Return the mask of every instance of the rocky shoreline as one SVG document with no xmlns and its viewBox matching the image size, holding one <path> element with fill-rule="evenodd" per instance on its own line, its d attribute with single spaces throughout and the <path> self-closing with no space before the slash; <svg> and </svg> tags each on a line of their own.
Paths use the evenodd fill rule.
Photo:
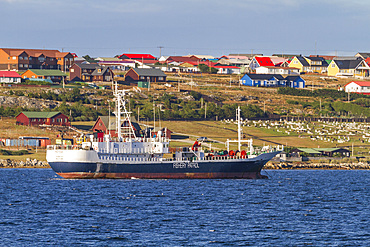
<svg viewBox="0 0 370 247">
<path fill-rule="evenodd" d="M 282 162 L 268 162 L 264 167 L 264 169 L 271 169 L 275 170 L 282 169 L 320 169 L 355 170 L 370 170 L 370 164 L 366 162 L 348 163 L 337 163 L 339 164 L 331 163 L 316 163 L 294 162 L 290 163 Z M 50 168 L 50 167 L 47 161 L 40 161 L 35 159 L 31 159 L 27 158 L 26 161 L 20 161 L 8 159 L 0 159 L 0 168 Z"/>
<path fill-rule="evenodd" d="M 273 170 L 280 169 L 326 169 L 347 170 L 370 170 L 370 164 L 366 162 L 348 163 L 337 163 L 339 164 L 331 163 L 303 163 L 305 162 L 289 163 L 281 162 L 277 163 L 269 162 L 264 167 L 264 169 L 275 169 Z"/>
<path fill-rule="evenodd" d="M 0 168 L 50 168 L 49 163 L 48 165 L 47 161 L 38 161 L 37 159 L 33 159 L 27 158 L 26 161 L 22 161 L 7 159 L 0 159 Z"/>
</svg>

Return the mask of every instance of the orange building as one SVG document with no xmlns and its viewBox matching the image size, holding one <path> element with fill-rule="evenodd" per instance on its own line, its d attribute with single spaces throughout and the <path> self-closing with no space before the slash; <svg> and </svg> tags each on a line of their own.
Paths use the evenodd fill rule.
<svg viewBox="0 0 370 247">
<path fill-rule="evenodd" d="M 68 71 L 74 62 L 74 57 L 71 53 L 67 52 L 60 52 L 57 50 L 33 49 L 22 49 L 4 48 L 0 48 L 0 70 L 16 70 L 39 69 L 56 69 L 64 71 Z"/>
<path fill-rule="evenodd" d="M 23 73 L 21 75 L 23 79 L 48 79 L 52 81 L 53 82 L 60 82 L 66 79 L 67 76 L 68 75 L 63 72 L 59 70 L 55 70 L 49 69 L 50 70 L 42 69 L 29 69 Z"/>
</svg>

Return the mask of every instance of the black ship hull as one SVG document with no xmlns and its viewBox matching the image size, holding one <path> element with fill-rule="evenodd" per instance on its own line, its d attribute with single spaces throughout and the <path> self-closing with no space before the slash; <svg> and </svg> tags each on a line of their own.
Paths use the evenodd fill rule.
<svg viewBox="0 0 370 247">
<path fill-rule="evenodd" d="M 69 179 L 131 179 L 135 178 L 140 179 L 249 179 L 268 178 L 260 173 L 263 166 L 279 152 L 273 152 L 260 155 L 255 158 L 245 159 L 206 160 L 188 161 L 162 161 L 146 163 L 126 163 L 106 162 L 102 163 L 98 162 L 48 162 L 55 172 L 64 178 Z"/>
</svg>

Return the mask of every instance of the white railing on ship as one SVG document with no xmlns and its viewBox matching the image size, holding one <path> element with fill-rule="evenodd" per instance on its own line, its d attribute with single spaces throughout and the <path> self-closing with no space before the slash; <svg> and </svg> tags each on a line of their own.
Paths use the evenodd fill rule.
<svg viewBox="0 0 370 247">
<path fill-rule="evenodd" d="M 183 162 L 190 161 L 194 162 L 198 161 L 219 160 L 231 161 L 232 160 L 246 159 L 249 157 L 245 156 L 219 156 L 195 158 L 164 158 L 160 158 L 152 157 L 154 158 L 140 157 L 125 157 L 118 155 L 107 155 L 101 154 L 103 155 L 99 155 L 99 159 L 102 160 L 108 161 L 131 162 L 136 162 L 140 163 L 145 162 Z"/>
<path fill-rule="evenodd" d="M 47 148 L 47 150 L 77 150 L 82 149 L 82 146 L 80 145 L 48 145 Z"/>
</svg>

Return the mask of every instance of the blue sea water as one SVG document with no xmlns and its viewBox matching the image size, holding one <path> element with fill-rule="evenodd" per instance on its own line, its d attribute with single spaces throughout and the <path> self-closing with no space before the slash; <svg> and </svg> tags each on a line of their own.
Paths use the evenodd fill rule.
<svg viewBox="0 0 370 247">
<path fill-rule="evenodd" d="M 314 170 L 273 170 L 267 171 L 270 178 L 263 180 L 67 180 L 60 178 L 50 169 L 0 169 L 0 246 L 7 246 L 306 246 L 370 246 L 370 197 L 369 193 L 370 171 Z"/>
</svg>

